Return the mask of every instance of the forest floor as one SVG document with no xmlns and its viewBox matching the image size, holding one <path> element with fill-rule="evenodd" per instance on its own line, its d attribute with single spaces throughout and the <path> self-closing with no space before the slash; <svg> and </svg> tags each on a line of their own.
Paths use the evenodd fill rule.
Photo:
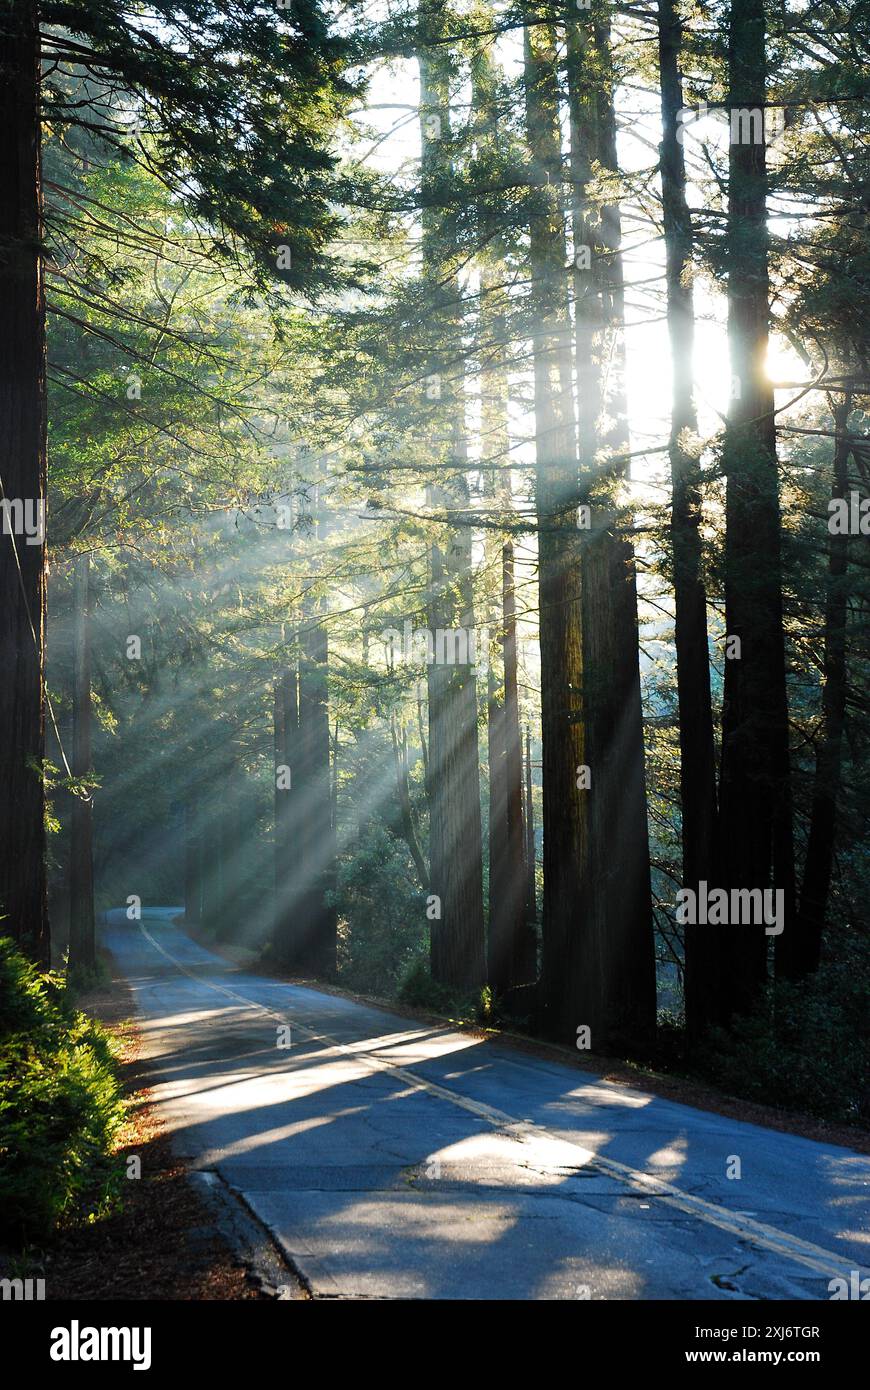
<svg viewBox="0 0 870 1390">
<path fill-rule="evenodd" d="M 127 1114 L 117 1151 L 122 1162 L 135 1155 L 141 1159 L 142 1178 L 126 1182 L 121 1208 L 103 1220 L 62 1231 L 44 1248 L 27 1251 L 25 1275 L 45 1278 L 47 1300 L 233 1300 L 266 1298 L 252 1279 L 248 1267 L 217 1228 L 212 1210 L 189 1182 L 186 1165 L 174 1155 L 140 1061 L 141 1033 L 128 983 L 114 971 L 112 959 L 104 951 L 103 960 L 111 979 L 77 997 L 76 1006 L 105 1025 L 118 1043 Z"/>
<path fill-rule="evenodd" d="M 202 946 L 240 968 L 277 980 L 281 980 L 368 1005 L 375 1006 L 419 1022 L 451 1026 L 478 1038 L 505 1039 L 512 1047 L 544 1060 L 549 1059 L 593 1074 L 616 1086 L 640 1087 L 658 1097 L 727 1117 L 821 1142 L 839 1145 L 870 1155 L 870 1129 L 827 1120 L 812 1115 L 752 1101 L 723 1092 L 704 1080 L 679 1073 L 663 1072 L 590 1051 L 581 1052 L 536 1039 L 506 1027 L 489 1027 L 405 1005 L 392 997 L 362 993 L 316 979 L 299 976 L 260 959 L 259 951 L 219 941 L 200 927 L 186 924 L 182 915 L 174 919 L 176 925 Z"/>
</svg>

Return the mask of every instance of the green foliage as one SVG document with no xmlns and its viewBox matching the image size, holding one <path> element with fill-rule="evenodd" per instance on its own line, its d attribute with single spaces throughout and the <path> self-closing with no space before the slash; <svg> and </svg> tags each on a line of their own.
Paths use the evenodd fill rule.
<svg viewBox="0 0 870 1390">
<path fill-rule="evenodd" d="M 76 996 L 90 990 L 109 987 L 111 980 L 110 973 L 103 958 L 98 958 L 92 967 L 77 965 L 68 966 L 65 980 L 68 997 L 74 1002 Z"/>
<path fill-rule="evenodd" d="M 421 956 L 409 968 L 400 982 L 398 996 L 401 1002 L 409 1006 L 448 1015 L 454 1011 L 454 997 L 449 988 L 433 980 L 430 970 L 428 959 Z"/>
<path fill-rule="evenodd" d="M 670 1008 L 659 1008 L 658 1013 L 655 1045 L 654 1064 L 659 1070 L 683 1072 L 687 1069 L 687 1056 L 684 1012 Z"/>
<path fill-rule="evenodd" d="M 466 1022 L 475 1022 L 487 1025 L 496 1025 L 498 1019 L 490 988 L 486 985 L 479 990 L 457 991 L 434 980 L 431 974 L 428 956 L 421 955 L 408 967 L 398 985 L 397 995 L 399 1000 L 410 1007 L 431 1012 Z"/>
<path fill-rule="evenodd" d="M 120 1092 L 108 1036 L 101 1027 L 70 1007 L 59 976 L 42 974 L 15 949 L 9 938 L 0 938 L 0 1236 L 17 1241 L 46 1237 L 59 1223 L 77 1219 L 94 1220 L 107 1209 L 116 1194 L 119 1174 L 110 1152 L 123 1116 Z"/>
<path fill-rule="evenodd" d="M 706 1060 L 706 1068 L 719 1085 L 750 1100 L 782 1106 L 847 1123 L 866 1123 L 870 1118 L 868 1082 L 870 1075 L 870 1034 L 866 983 L 870 958 L 868 943 L 844 930 L 834 957 L 824 962 L 817 975 L 799 984 L 780 983 L 770 989 L 766 1004 L 754 1017 L 736 1020 L 731 1036 L 716 1034 Z"/>
<path fill-rule="evenodd" d="M 275 287 L 277 248 L 289 246 L 293 257 L 281 275 L 288 287 L 308 295 L 342 280 L 341 272 L 327 249 L 339 225 L 335 199 L 352 194 L 346 178 L 339 178 L 330 141 L 354 93 L 348 74 L 349 43 L 333 34 L 316 0 L 298 0 L 278 13 L 247 0 L 158 4 L 146 15 L 110 0 L 94 0 L 85 6 L 52 0 L 43 9 L 45 53 L 51 64 L 43 85 L 43 114 L 53 129 L 75 134 L 83 128 L 132 162 L 155 171 L 192 218 L 215 229 L 215 254 L 244 266 L 252 284 Z M 96 54 L 81 91 L 71 86 L 71 77 L 81 75 L 81 54 Z"/>
<path fill-rule="evenodd" d="M 487 1023 L 495 1022 L 496 1017 L 496 1008 L 492 989 L 488 984 L 481 988 L 478 1001 L 477 1014 L 480 1022 Z"/>
<path fill-rule="evenodd" d="M 336 888 L 331 898 L 339 913 L 339 981 L 346 987 L 385 996 L 393 994 L 408 971 L 413 969 L 428 951 L 424 901 L 411 876 L 407 850 L 379 821 L 372 819 L 352 854 L 340 859 Z"/>
</svg>

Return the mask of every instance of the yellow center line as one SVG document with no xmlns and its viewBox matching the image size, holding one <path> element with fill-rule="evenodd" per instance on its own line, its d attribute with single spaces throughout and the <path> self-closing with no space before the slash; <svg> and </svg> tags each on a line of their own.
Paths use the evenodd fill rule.
<svg viewBox="0 0 870 1390">
<path fill-rule="evenodd" d="M 528 1120 L 521 1120 L 482 1102 L 475 1101 L 366 1050 L 364 1043 L 345 1044 L 325 1033 L 316 1032 L 285 1013 L 281 1013 L 202 976 L 186 967 L 155 939 L 140 920 L 139 929 L 151 945 L 185 975 L 212 990 L 291 1027 L 308 1040 L 325 1045 L 366 1064 L 372 1071 L 382 1072 L 460 1108 L 489 1123 L 494 1128 L 521 1142 L 542 1140 L 568 1146 L 578 1154 L 579 1164 L 618 1180 L 632 1190 L 652 1195 L 667 1205 L 830 1278 L 856 1268 L 849 1258 L 693 1195 L 664 1180 L 598 1154 L 569 1137 Z M 858 1267 L 858 1277 L 866 1277 L 870 1270 Z"/>
</svg>

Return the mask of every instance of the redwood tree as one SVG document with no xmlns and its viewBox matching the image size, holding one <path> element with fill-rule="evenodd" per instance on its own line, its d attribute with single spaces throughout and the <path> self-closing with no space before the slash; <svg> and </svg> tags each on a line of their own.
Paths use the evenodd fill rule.
<svg viewBox="0 0 870 1390">
<path fill-rule="evenodd" d="M 682 858 L 682 885 L 696 892 L 700 880 L 715 881 L 716 776 L 707 620 L 707 601 L 702 569 L 701 519 L 702 499 L 697 416 L 693 389 L 694 301 L 692 282 L 692 222 L 686 194 L 686 162 L 677 119 L 684 105 L 680 65 L 683 23 L 678 0 L 658 0 L 658 36 L 662 123 L 660 161 L 666 265 L 667 309 L 672 368 L 672 392 L 669 448 L 672 488 L 671 529 L 679 722 Z M 718 961 L 721 942 L 719 928 L 686 924 L 684 928 L 684 990 L 686 1025 L 690 1037 L 697 1039 L 718 1016 Z"/>
<path fill-rule="evenodd" d="M 45 508 L 46 475 L 45 303 L 42 258 L 42 202 L 39 100 L 40 50 L 37 7 L 32 0 L 6 0 L 0 22 L 0 485 L 4 499 Z M 8 525 L 0 533 L 0 778 L 0 911 L 5 919 L 2 926 L 34 959 L 49 963 L 49 943 L 46 894 L 43 770 L 44 736 L 45 534 L 35 545 Z"/>
<path fill-rule="evenodd" d="M 580 529 L 583 758 L 587 815 L 582 962 L 576 1022 L 591 1026 L 593 1048 L 643 1044 L 651 1039 L 655 1024 L 656 995 L 634 554 L 629 532 L 630 519 L 620 508 L 620 488 L 628 470 L 629 442 L 624 374 L 624 297 L 621 252 L 621 212 L 617 201 L 607 198 L 590 226 L 591 170 L 596 163 L 617 179 L 616 133 L 609 22 L 594 10 L 588 25 L 581 21 L 568 51 L 575 236 L 591 234 L 591 274 L 573 282 L 582 293 L 575 318 L 579 389 L 588 396 L 582 403 L 579 443 L 581 504 L 589 510 Z M 607 374 L 601 368 L 605 355 L 611 365 Z"/>
<path fill-rule="evenodd" d="M 719 821 L 722 888 L 777 888 L 784 892 L 786 933 L 794 929 L 794 869 L 781 568 L 781 526 L 773 387 L 765 369 L 769 329 L 769 242 L 767 220 L 766 122 L 767 68 L 764 0 L 732 0 L 728 55 L 731 126 L 727 235 L 728 317 L 732 386 L 724 449 L 726 484 L 725 594 L 727 639 L 723 701 Z M 763 926 L 730 926 L 727 936 L 717 996 L 722 1017 L 751 1011 L 767 975 L 767 939 Z M 748 122 L 734 113 L 751 112 Z"/>
<path fill-rule="evenodd" d="M 435 980 L 463 988 L 482 985 L 486 976 L 483 906 L 482 834 L 478 754 L 476 677 L 471 663 L 431 661 L 428 666 L 429 737 L 427 787 L 430 812 L 430 890 L 440 902 L 440 916 L 431 921 L 431 969 Z M 419 41 L 423 276 L 429 305 L 442 333 L 442 357 L 448 357 L 457 333 L 459 286 L 455 268 L 457 237 L 450 162 L 450 49 L 447 40 L 449 16 L 445 0 L 424 0 L 419 9 Z M 474 629 L 470 525 L 461 517 L 430 545 L 430 579 L 427 612 L 430 631 L 464 629 L 467 637 Z M 439 403 L 435 412 L 439 437 L 447 440 L 442 482 L 429 488 L 430 503 L 445 511 L 460 511 L 467 499 L 464 388 L 461 368 L 450 363 L 442 370 L 433 367 Z"/>
<path fill-rule="evenodd" d="M 73 796 L 70 841 L 70 916 L 69 965 L 85 972 L 93 970 L 96 962 L 95 937 L 93 861 L 93 802 L 90 794 L 82 790 Z M 87 779 L 92 771 L 92 730 L 90 599 L 90 563 L 88 554 L 78 557 L 75 568 L 75 639 L 74 668 L 72 773 L 78 779 Z"/>
<path fill-rule="evenodd" d="M 588 952 L 585 926 L 591 906 L 584 870 L 587 856 L 588 794 L 578 788 L 578 768 L 587 761 L 581 703 L 582 641 L 580 622 L 580 550 L 577 523 L 578 474 L 572 394 L 571 329 L 567 302 L 565 229 L 559 194 L 561 183 L 560 98 L 555 27 L 541 22 L 524 30 L 526 119 L 531 162 L 529 175 L 535 200 L 530 209 L 529 247 L 530 251 L 535 415 L 535 500 L 538 547 L 539 628 L 541 671 L 544 893 L 542 927 L 541 1018 L 547 1032 L 567 1043 L 580 1025 L 590 1023 L 587 988 L 594 965 Z"/>
</svg>

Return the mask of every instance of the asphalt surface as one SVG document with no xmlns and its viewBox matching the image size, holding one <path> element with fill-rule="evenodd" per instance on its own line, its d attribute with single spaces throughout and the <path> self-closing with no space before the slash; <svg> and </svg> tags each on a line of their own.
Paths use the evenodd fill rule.
<svg viewBox="0 0 870 1390">
<path fill-rule="evenodd" d="M 180 1156 L 228 1185 L 279 1244 L 315 1297 L 347 1298 L 828 1300 L 831 1279 L 870 1269 L 870 1159 L 864 1155 L 679 1105 L 517 1049 L 236 969 L 171 925 L 180 908 L 144 910 L 141 923 L 127 921 L 123 909 L 110 913 L 103 938 L 134 992 L 155 1101 Z"/>
</svg>

